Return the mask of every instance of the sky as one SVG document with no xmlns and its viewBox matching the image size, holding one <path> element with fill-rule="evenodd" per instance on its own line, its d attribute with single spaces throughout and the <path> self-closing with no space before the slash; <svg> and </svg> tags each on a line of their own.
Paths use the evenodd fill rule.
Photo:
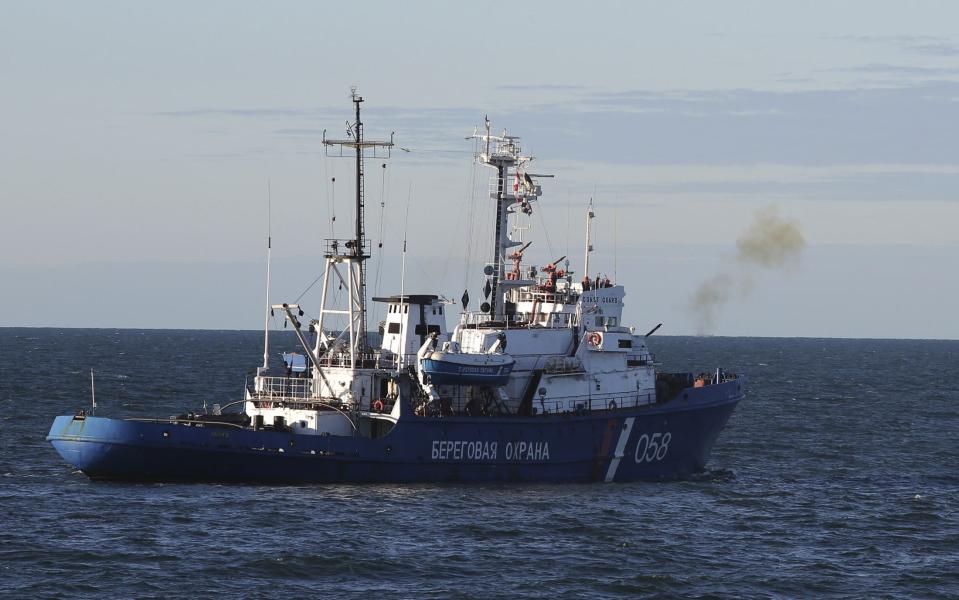
<svg viewBox="0 0 959 600">
<path fill-rule="evenodd" d="M 348 237 L 351 208 L 350 160 L 326 157 L 321 136 L 342 137 L 351 114 L 351 85 L 363 96 L 367 137 L 394 137 L 399 147 L 389 161 L 369 161 L 367 230 L 378 250 L 370 267 L 370 295 L 400 292 L 402 239 L 408 241 L 404 290 L 459 298 L 466 287 L 479 299 L 491 240 L 492 201 L 486 195 L 490 171 L 472 163 L 473 143 L 466 139 L 488 114 L 495 130 L 520 136 L 537 173 L 550 173 L 524 239 L 534 241 L 525 258 L 539 266 L 567 254 L 574 272 L 582 268 L 585 205 L 591 197 L 596 211 L 593 266 L 627 287 L 625 321 L 643 331 L 662 321 L 662 334 L 959 339 L 959 135 L 959 4 L 948 2 L 484 2 L 279 2 L 0 2 L 0 326 L 256 329 L 263 326 L 267 222 L 273 238 L 273 301 L 298 301 L 316 315 L 324 238 Z M 800 230 L 805 246 L 784 268 L 755 268 L 704 329 L 690 303 L 698 287 L 736 262 L 737 241 L 759 215 L 771 210 Z"/>
</svg>

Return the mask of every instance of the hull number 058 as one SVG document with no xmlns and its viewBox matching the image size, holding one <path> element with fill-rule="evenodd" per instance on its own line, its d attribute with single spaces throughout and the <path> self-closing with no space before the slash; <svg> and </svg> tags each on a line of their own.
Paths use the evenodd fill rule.
<svg viewBox="0 0 959 600">
<path fill-rule="evenodd" d="M 659 432 L 650 434 L 644 433 L 638 439 L 635 452 L 635 463 L 661 461 L 667 456 L 671 437 L 671 432 L 660 433 Z"/>
</svg>

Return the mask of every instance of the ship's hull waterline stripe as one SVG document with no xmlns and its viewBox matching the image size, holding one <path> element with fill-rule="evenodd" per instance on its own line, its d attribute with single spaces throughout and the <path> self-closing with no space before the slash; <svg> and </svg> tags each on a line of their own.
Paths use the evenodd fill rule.
<svg viewBox="0 0 959 600">
<path fill-rule="evenodd" d="M 625 447 L 629 439 L 635 418 L 629 416 L 625 421 L 616 446 L 613 456 L 606 474 L 605 481 L 608 483 L 613 481 L 621 459 L 624 454 Z"/>
</svg>

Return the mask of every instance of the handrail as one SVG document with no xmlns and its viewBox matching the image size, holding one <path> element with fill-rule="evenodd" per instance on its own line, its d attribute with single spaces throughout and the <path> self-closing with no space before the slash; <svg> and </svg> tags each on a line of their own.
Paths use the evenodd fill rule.
<svg viewBox="0 0 959 600">
<path fill-rule="evenodd" d="M 656 403 L 656 393 L 635 394 L 611 393 L 605 394 L 592 394 L 588 396 L 570 396 L 544 399 L 532 398 L 533 407 L 540 410 L 545 414 L 553 414 L 565 412 L 573 412 L 580 409 L 588 411 L 607 410 L 613 410 L 621 408 L 632 408 L 651 405 Z"/>
<path fill-rule="evenodd" d="M 260 388 L 255 391 L 258 399 L 264 399 L 275 400 L 279 398 L 309 399 L 313 397 L 314 379 L 310 378 L 293 377 L 264 376 L 259 378 L 255 384 Z"/>
<path fill-rule="evenodd" d="M 162 419 L 158 417 L 150 418 L 144 418 L 130 417 L 122 419 L 128 421 L 177 424 L 184 423 L 191 423 L 207 425 L 219 425 L 233 427 L 240 429 L 245 429 L 244 426 L 233 423 L 214 421 L 193 420 L 187 419 L 180 419 L 175 417 L 171 419 Z"/>
</svg>

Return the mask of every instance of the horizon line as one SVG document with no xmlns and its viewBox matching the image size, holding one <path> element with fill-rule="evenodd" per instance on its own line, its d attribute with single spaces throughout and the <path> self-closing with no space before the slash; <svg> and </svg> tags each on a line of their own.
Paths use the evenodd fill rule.
<svg viewBox="0 0 959 600">
<path fill-rule="evenodd" d="M 820 340 L 912 341 L 959 342 L 959 338 L 887 337 L 853 337 L 831 336 L 790 336 L 756 335 L 702 334 L 658 334 L 654 337 L 717 338 L 779 339 Z M 0 331 L 14 329 L 39 329 L 78 330 L 129 331 L 181 331 L 204 332 L 235 332 L 262 333 L 262 329 L 240 329 L 220 328 L 216 329 L 181 327 L 99 327 L 51 326 L 9 325 L 0 325 Z M 367 331 L 367 334 L 374 333 L 378 334 L 378 331 Z M 277 329 L 272 331 L 281 332 Z"/>
</svg>

